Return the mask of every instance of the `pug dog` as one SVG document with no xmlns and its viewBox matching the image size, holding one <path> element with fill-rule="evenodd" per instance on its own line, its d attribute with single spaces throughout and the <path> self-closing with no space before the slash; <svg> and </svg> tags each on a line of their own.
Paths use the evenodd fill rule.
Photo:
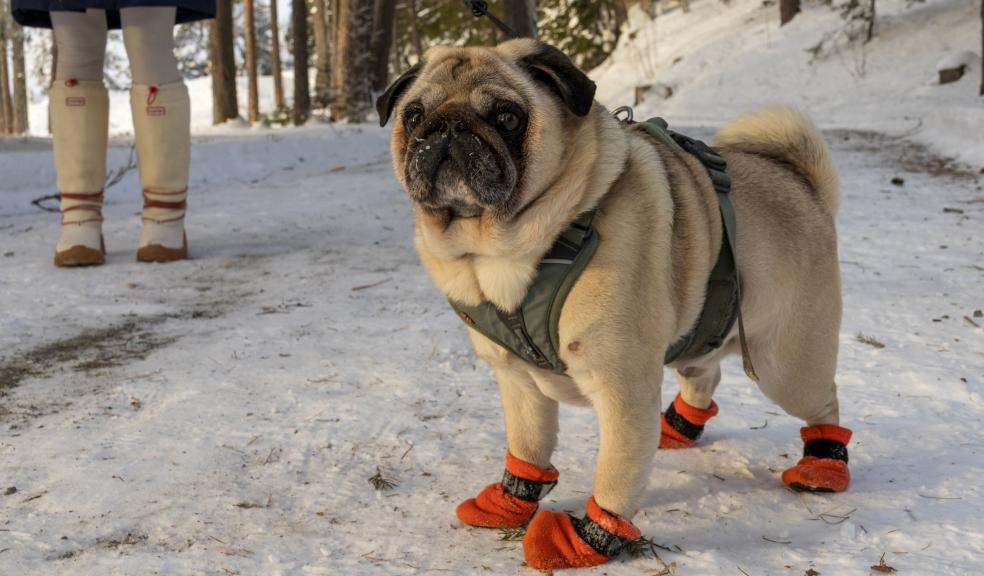
<svg viewBox="0 0 984 576">
<path fill-rule="evenodd" d="M 721 358 L 741 351 L 738 329 L 734 327 L 717 349 L 700 357 L 671 363 L 681 386 L 674 402 L 661 413 L 664 352 L 694 327 L 704 306 L 710 273 L 722 249 L 723 221 L 712 181 L 699 159 L 616 119 L 594 99 L 595 85 L 565 54 L 544 43 L 522 38 L 493 47 L 433 48 L 379 97 L 377 106 L 382 126 L 394 116 L 391 145 L 394 170 L 415 208 L 415 246 L 436 287 L 452 301 L 475 307 L 487 302 L 506 315 L 520 307 L 546 253 L 579 216 L 593 211 L 597 249 L 565 299 L 557 327 L 564 374 L 535 365 L 474 329 L 468 331 L 477 355 L 493 367 L 500 391 L 507 434 L 505 476 L 456 508 L 461 522 L 478 527 L 527 527 L 523 542 L 526 563 L 540 569 L 594 566 L 615 557 L 626 543 L 641 536 L 632 519 L 639 509 L 657 449 L 692 446 L 718 408 L 712 397 L 721 377 Z M 847 447 L 852 431 L 840 426 L 835 380 L 841 301 L 835 218 L 838 202 L 838 178 L 823 136 L 806 117 L 790 108 L 772 108 L 741 117 L 721 127 L 714 148 L 726 161 L 737 224 L 736 253 L 746 343 L 763 394 L 803 422 L 804 458 L 781 476 L 786 484 L 800 490 L 841 491 L 848 488 Z M 558 438 L 558 402 L 595 408 L 601 436 L 592 492 L 581 517 L 538 508 L 538 501 L 556 484 L 560 473 L 550 463 Z"/>
</svg>

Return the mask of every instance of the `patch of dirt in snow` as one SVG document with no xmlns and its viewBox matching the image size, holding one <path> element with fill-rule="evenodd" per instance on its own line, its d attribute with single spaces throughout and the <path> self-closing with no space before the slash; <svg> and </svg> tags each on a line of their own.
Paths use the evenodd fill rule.
<svg viewBox="0 0 984 576">
<path fill-rule="evenodd" d="M 162 315 L 134 319 L 107 328 L 86 330 L 75 336 L 46 343 L 12 358 L 0 362 L 0 390 L 14 387 L 25 379 L 32 377 L 47 377 L 60 370 L 68 370 L 83 373 L 120 366 L 134 359 L 144 359 L 150 352 L 176 341 L 175 337 L 162 337 L 150 329 L 166 319 Z"/>
</svg>

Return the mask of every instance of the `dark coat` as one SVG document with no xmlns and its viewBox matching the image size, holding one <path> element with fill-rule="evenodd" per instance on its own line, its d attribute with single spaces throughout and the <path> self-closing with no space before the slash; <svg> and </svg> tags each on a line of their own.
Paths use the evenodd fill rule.
<svg viewBox="0 0 984 576">
<path fill-rule="evenodd" d="M 87 9 L 103 9 L 107 11 L 107 19 L 110 30 L 120 28 L 119 10 L 124 8 L 146 6 L 172 6 L 177 8 L 176 24 L 191 22 L 215 17 L 215 0 L 12 0 L 12 11 L 14 19 L 23 26 L 51 28 L 50 11 L 83 11 Z"/>
</svg>

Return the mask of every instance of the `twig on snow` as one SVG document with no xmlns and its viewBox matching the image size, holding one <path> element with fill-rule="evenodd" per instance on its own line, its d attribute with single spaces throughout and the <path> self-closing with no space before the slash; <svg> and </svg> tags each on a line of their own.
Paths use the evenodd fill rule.
<svg viewBox="0 0 984 576">
<path fill-rule="evenodd" d="M 898 572 L 895 568 L 886 564 L 884 558 L 886 553 L 883 553 L 877 565 L 873 565 L 869 568 L 873 571 L 881 573 L 890 574 Z"/>
<path fill-rule="evenodd" d="M 399 482 L 396 479 L 383 477 L 379 467 L 377 465 L 376 469 L 376 473 L 367 480 L 377 491 L 382 491 L 391 490 L 398 486 Z"/>
<path fill-rule="evenodd" d="M 376 287 L 389 282 L 392 281 L 392 278 L 386 278 L 382 280 L 371 284 L 369 284 L 356 286 L 351 288 L 352 292 L 364 290 Z"/>
</svg>

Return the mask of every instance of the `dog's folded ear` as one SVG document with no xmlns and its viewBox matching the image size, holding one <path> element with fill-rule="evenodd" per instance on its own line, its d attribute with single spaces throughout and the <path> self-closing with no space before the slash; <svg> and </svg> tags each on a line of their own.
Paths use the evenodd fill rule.
<svg viewBox="0 0 984 576">
<path fill-rule="evenodd" d="M 399 77 L 376 99 L 376 108 L 379 118 L 380 126 L 385 126 L 393 111 L 400 97 L 412 84 L 419 74 L 423 67 L 423 62 L 418 62 Z"/>
<path fill-rule="evenodd" d="M 597 85 L 581 71 L 565 53 L 550 45 L 538 42 L 534 52 L 519 59 L 519 65 L 532 75 L 534 79 L 544 84 L 557 93 L 569 109 L 577 116 L 585 116 L 589 113 L 593 103 Z"/>
</svg>

